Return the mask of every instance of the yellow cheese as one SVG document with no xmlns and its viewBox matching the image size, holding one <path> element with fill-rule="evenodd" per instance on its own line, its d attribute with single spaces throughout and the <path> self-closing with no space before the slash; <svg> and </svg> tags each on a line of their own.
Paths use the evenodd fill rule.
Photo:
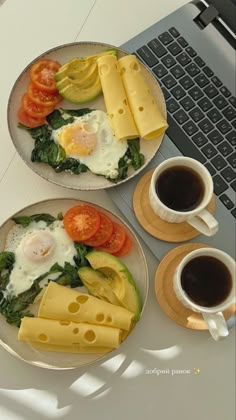
<svg viewBox="0 0 236 420">
<path fill-rule="evenodd" d="M 167 123 L 161 113 L 145 79 L 138 59 L 133 55 L 128 55 L 119 59 L 118 62 L 122 79 L 125 89 L 130 107 L 137 127 L 141 137 L 145 139 L 152 139 L 161 136 L 167 128 Z"/>
<path fill-rule="evenodd" d="M 112 128 L 116 137 L 120 140 L 135 138 L 139 137 L 139 134 L 135 125 L 128 103 L 124 87 L 120 75 L 116 57 L 111 55 L 105 55 L 97 58 L 98 70 L 103 92 L 106 108 Z"/>
<path fill-rule="evenodd" d="M 51 345 L 46 343 L 32 342 L 28 342 L 29 345 L 36 348 L 47 351 L 55 352 L 76 353 L 93 353 L 100 354 L 107 353 L 113 350 L 112 348 L 100 347 L 80 347 L 76 345 L 69 346 L 65 346 Z"/>
<path fill-rule="evenodd" d="M 92 324 L 103 325 L 120 328 L 129 332 L 134 315 L 133 313 L 123 307 L 117 306 L 87 294 L 83 294 L 75 290 L 59 285 L 54 282 L 50 282 L 43 296 L 39 309 L 38 316 L 42 318 L 73 321 L 74 322 L 87 322 Z"/>
<path fill-rule="evenodd" d="M 18 335 L 18 339 L 21 341 L 40 343 L 54 346 L 79 347 L 100 347 L 115 348 L 119 347 L 121 340 L 121 330 L 117 328 L 83 323 L 76 323 L 68 321 L 59 321 L 55 320 L 30 317 L 24 317 L 22 320 Z"/>
</svg>

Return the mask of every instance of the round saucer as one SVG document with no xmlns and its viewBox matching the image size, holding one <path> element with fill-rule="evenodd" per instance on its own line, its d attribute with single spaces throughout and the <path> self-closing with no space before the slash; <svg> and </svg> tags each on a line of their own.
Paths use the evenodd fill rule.
<svg viewBox="0 0 236 420">
<path fill-rule="evenodd" d="M 154 168 L 145 174 L 139 181 L 136 186 L 133 197 L 133 208 L 137 219 L 141 226 L 150 234 L 155 237 L 164 241 L 171 242 L 181 242 L 189 240 L 194 238 L 201 234 L 201 233 L 185 222 L 181 223 L 169 223 L 161 219 L 155 214 L 150 205 L 149 198 L 149 187 L 152 174 L 154 170 Z M 213 196 L 207 208 L 210 213 L 213 214 L 215 210 L 215 200 L 214 196 Z"/>
<path fill-rule="evenodd" d="M 190 252 L 199 248 L 210 247 L 206 244 L 194 243 L 190 243 L 179 246 L 172 250 L 163 258 L 158 267 L 155 276 L 155 292 L 159 304 L 168 317 L 180 325 L 189 329 L 204 330 L 208 329 L 206 324 L 201 314 L 193 311 L 190 309 L 185 307 L 177 298 L 173 289 L 173 280 L 175 269 L 182 259 Z M 223 312 L 225 319 L 230 318 L 236 309 L 235 303 Z"/>
</svg>

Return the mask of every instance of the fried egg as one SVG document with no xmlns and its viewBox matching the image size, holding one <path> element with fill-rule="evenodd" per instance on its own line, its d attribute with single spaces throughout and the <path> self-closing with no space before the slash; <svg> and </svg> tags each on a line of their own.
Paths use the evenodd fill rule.
<svg viewBox="0 0 236 420">
<path fill-rule="evenodd" d="M 96 110 L 81 117 L 75 117 L 74 122 L 53 131 L 52 136 L 55 142 L 60 144 L 65 150 L 67 157 L 71 157 L 77 159 L 88 167 L 90 171 L 96 174 L 111 178 L 116 178 L 118 174 L 118 163 L 120 158 L 123 157 L 128 147 L 127 141 L 118 140 L 115 136 L 111 127 L 106 113 L 100 110 Z"/>
<path fill-rule="evenodd" d="M 45 222 L 33 222 L 27 227 L 23 227 L 19 225 L 15 225 L 11 230 L 7 236 L 5 250 L 15 253 L 15 261 L 14 266 L 10 274 L 9 282 L 6 289 L 7 294 L 17 295 L 30 288 L 36 278 L 45 273 L 56 263 L 63 266 L 66 261 L 75 266 L 74 259 L 76 252 L 74 244 L 67 234 L 63 226 L 63 222 L 57 220 L 48 227 Z M 52 274 L 49 278 L 53 279 Z"/>
</svg>

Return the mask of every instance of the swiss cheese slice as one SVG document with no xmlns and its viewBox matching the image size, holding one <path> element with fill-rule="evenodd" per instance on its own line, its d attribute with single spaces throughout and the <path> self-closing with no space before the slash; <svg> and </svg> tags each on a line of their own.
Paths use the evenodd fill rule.
<svg viewBox="0 0 236 420">
<path fill-rule="evenodd" d="M 131 326 L 132 321 L 134 318 L 134 314 L 125 308 L 109 303 L 97 298 L 60 285 L 54 282 L 50 282 L 44 294 L 39 308 L 38 315 L 40 318 L 44 318 L 80 322 L 86 322 L 99 325 L 105 325 L 118 328 L 129 331 Z"/>
<path fill-rule="evenodd" d="M 133 55 L 128 55 L 119 59 L 118 63 L 122 80 L 124 85 L 129 105 L 131 110 L 137 127 L 141 137 L 145 139 L 151 139 L 156 138 L 162 135 L 168 126 L 165 119 L 161 113 L 145 79 L 138 59 Z"/>
<path fill-rule="evenodd" d="M 136 138 L 140 135 L 139 134 L 129 107 L 124 87 L 122 82 L 116 57 L 111 55 L 105 55 L 97 58 L 98 70 L 103 92 L 105 104 L 109 119 L 115 135 L 120 140 Z"/>
<path fill-rule="evenodd" d="M 24 317 L 22 320 L 18 335 L 19 340 L 33 343 L 41 343 L 54 346 L 79 347 L 100 347 L 115 348 L 119 347 L 121 340 L 121 330 L 117 328 L 83 323 L 76 323 L 68 321 L 62 321 L 30 317 Z"/>
</svg>

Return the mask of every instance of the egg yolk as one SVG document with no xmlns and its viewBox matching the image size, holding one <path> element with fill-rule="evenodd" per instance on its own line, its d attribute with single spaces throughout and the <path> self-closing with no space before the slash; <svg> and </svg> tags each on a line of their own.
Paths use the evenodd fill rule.
<svg viewBox="0 0 236 420">
<path fill-rule="evenodd" d="M 78 123 L 64 128 L 59 136 L 59 142 L 65 150 L 67 155 L 74 156 L 87 156 L 91 154 L 96 147 L 97 141 L 97 137 L 95 132 L 91 131 L 91 129 L 88 125 L 84 124 L 83 125 Z"/>
<path fill-rule="evenodd" d="M 45 260 L 53 251 L 55 246 L 55 242 L 54 239 L 50 233 L 46 232 L 35 232 L 37 233 L 32 233 L 30 234 L 24 239 L 23 244 L 23 252 L 26 257 L 30 260 L 32 261 L 36 261 Z"/>
</svg>

